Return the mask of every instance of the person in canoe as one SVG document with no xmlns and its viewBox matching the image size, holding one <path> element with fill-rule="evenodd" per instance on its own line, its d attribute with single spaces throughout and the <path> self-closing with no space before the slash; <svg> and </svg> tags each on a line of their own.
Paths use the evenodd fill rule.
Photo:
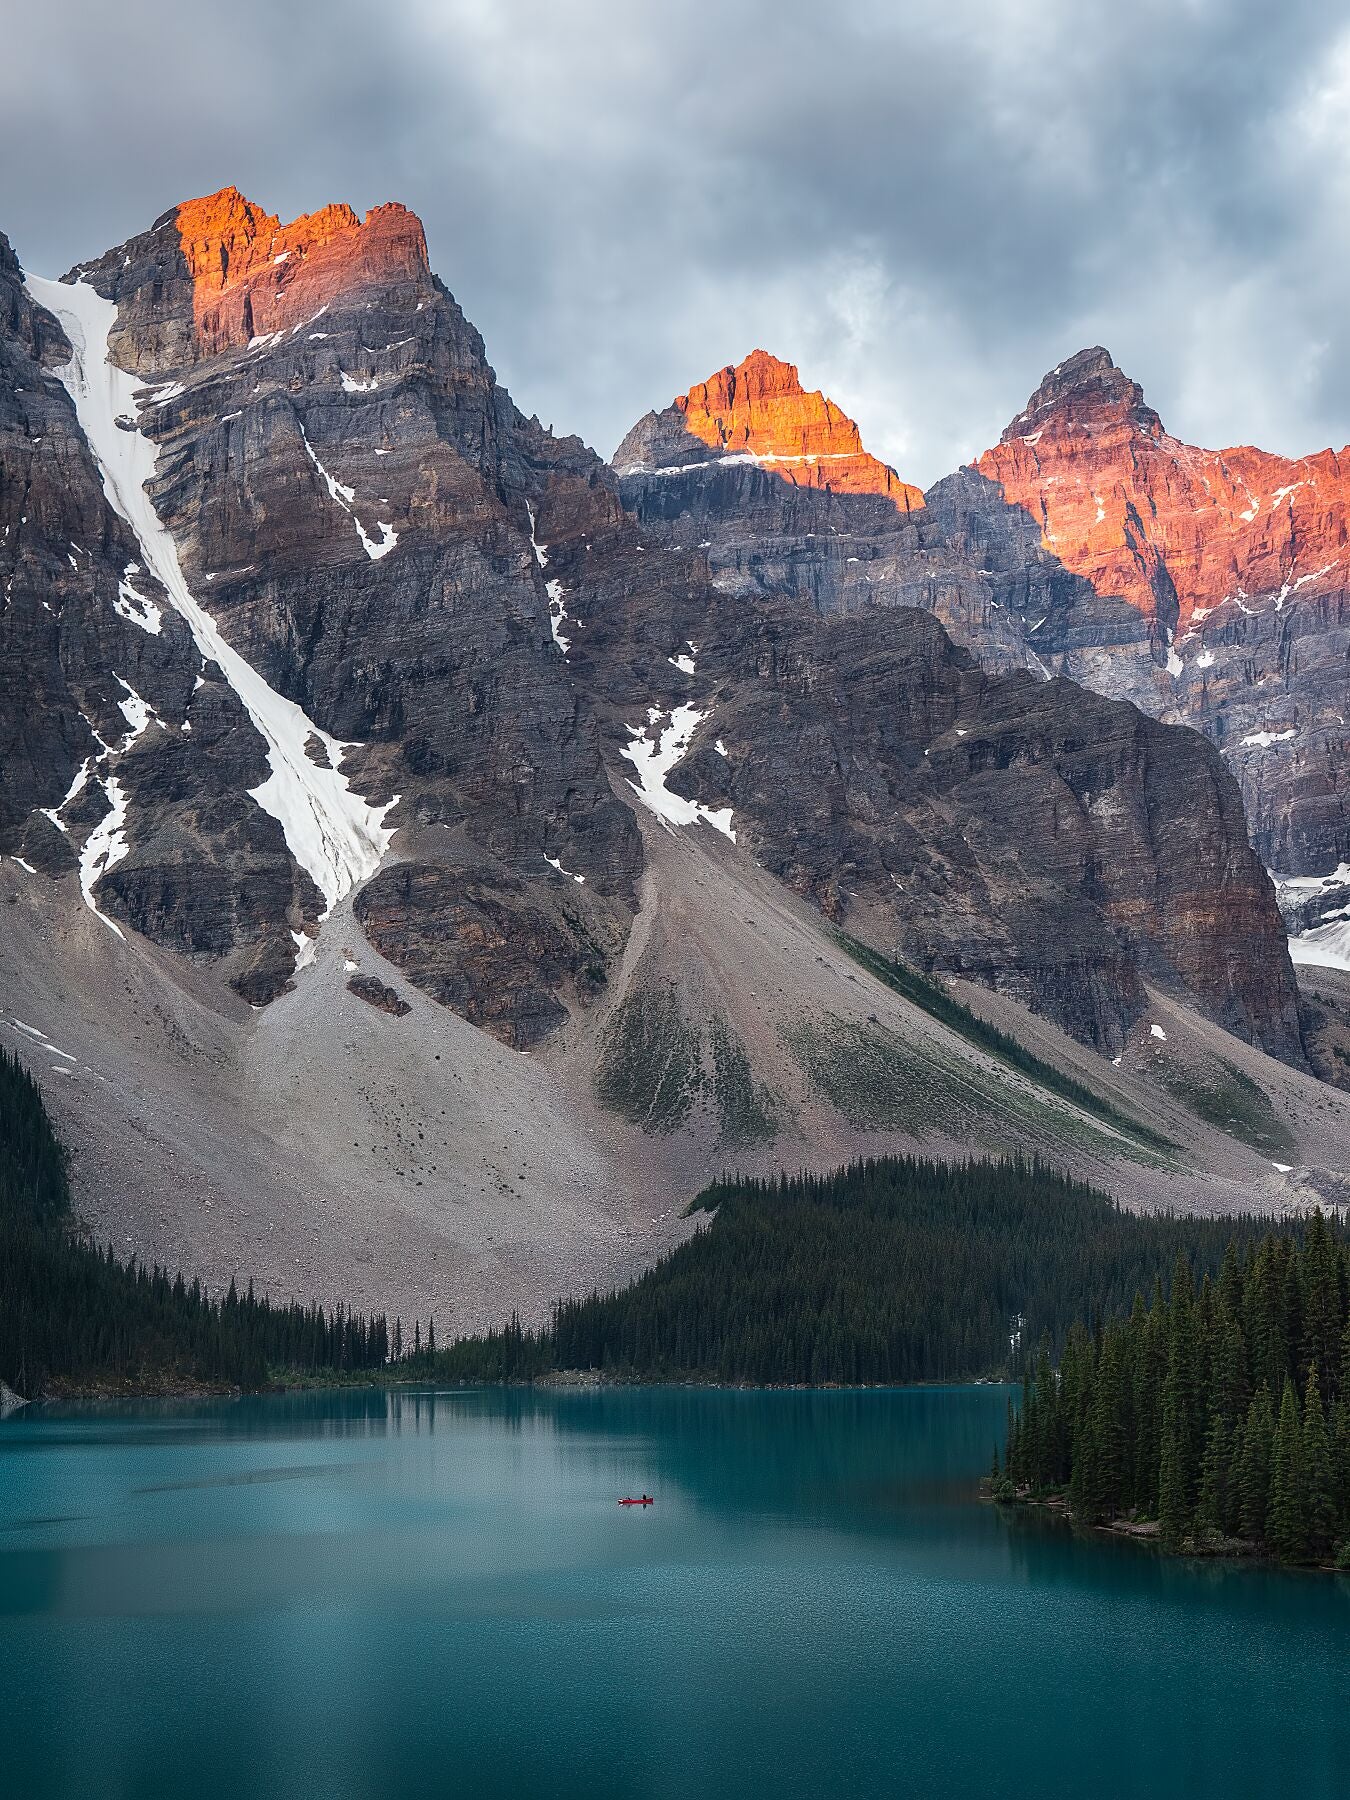
<svg viewBox="0 0 1350 1800">
<path fill-rule="evenodd" d="M 654 1504 L 654 1498 L 645 1494 L 640 1497 L 628 1497 L 620 1499 L 618 1503 L 622 1506 L 640 1506 L 645 1507 Z"/>
</svg>

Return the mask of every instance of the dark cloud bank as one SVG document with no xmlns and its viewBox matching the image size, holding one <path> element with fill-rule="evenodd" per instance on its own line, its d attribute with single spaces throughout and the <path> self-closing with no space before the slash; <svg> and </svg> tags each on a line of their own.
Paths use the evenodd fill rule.
<svg viewBox="0 0 1350 1800">
<path fill-rule="evenodd" d="M 404 200 L 426 220 L 434 264 L 477 325 L 519 405 L 609 451 L 638 414 L 759 343 L 792 360 L 859 418 L 868 444 L 926 483 L 991 441 L 1048 367 L 1085 343 L 1105 342 L 1179 434 L 1212 445 L 1250 440 L 1292 454 L 1350 438 L 1350 354 L 1344 316 L 1350 176 L 1350 29 L 1338 7 L 1197 0 L 945 0 L 939 5 L 693 0 L 669 9 L 585 0 L 233 0 L 229 8 L 186 0 L 54 0 L 45 7 L 6 9 L 0 65 L 0 223 L 29 267 L 54 273 L 143 227 L 170 203 L 232 182 L 284 218 L 333 200 Z"/>
</svg>

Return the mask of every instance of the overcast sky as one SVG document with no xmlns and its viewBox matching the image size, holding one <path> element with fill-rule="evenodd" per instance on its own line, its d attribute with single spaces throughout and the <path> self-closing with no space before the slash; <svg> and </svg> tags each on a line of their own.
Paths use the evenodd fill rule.
<svg viewBox="0 0 1350 1800">
<path fill-rule="evenodd" d="M 858 419 L 867 445 L 924 485 L 991 442 L 1049 367 L 1086 343 L 1105 343 L 1177 434 L 1214 447 L 1244 441 L 1295 453 L 1350 439 L 1350 15 L 1335 4 L 1238 0 L 682 0 L 301 0 L 50 0 L 5 10 L 0 78 L 0 223 L 28 268 L 54 274 L 135 232 L 176 201 L 232 183 L 284 219 L 337 199 L 359 208 L 398 198 L 424 218 L 434 266 L 485 336 L 491 361 L 521 407 L 609 452 L 635 418 L 758 344 L 791 361 Z"/>
</svg>

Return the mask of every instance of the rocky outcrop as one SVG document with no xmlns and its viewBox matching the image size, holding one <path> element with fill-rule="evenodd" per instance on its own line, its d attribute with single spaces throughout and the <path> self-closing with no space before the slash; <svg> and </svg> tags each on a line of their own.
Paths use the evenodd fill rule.
<svg viewBox="0 0 1350 1800">
<path fill-rule="evenodd" d="M 369 1005 L 394 1017 L 405 1017 L 411 1010 L 410 1004 L 401 997 L 395 988 L 382 982 L 376 977 L 357 973 L 349 978 L 346 985 L 349 991 Z"/>
<path fill-rule="evenodd" d="M 185 202 L 159 217 L 149 232 L 75 271 L 105 293 L 115 282 L 121 313 L 110 342 L 118 365 L 149 377 L 310 324 L 316 325 L 335 300 L 350 304 L 358 294 L 408 286 L 425 290 L 431 285 L 424 233 L 418 217 L 395 203 L 374 208 L 361 221 L 348 205 L 331 205 L 285 225 L 231 187 L 209 196 Z"/>
<path fill-rule="evenodd" d="M 520 1050 L 532 1046 L 568 1016 L 565 1000 L 586 1007 L 606 984 L 609 959 L 619 944 L 602 936 L 610 922 L 603 910 L 564 893 L 570 879 L 559 876 L 556 895 L 535 899 L 526 884 L 509 873 L 407 862 L 384 868 L 356 897 L 356 915 L 371 943 L 423 992 Z"/>
<path fill-rule="evenodd" d="M 935 612 L 956 641 L 975 645 L 990 667 L 1019 667 L 1029 662 L 1018 621 L 1004 606 L 976 551 L 961 553 L 929 512 L 920 493 L 863 449 L 857 428 L 827 398 L 802 391 L 794 368 L 758 351 L 736 368 L 728 368 L 633 427 L 613 459 L 622 497 L 647 533 L 666 546 L 698 547 L 717 590 L 742 599 L 790 597 L 821 614 L 852 613 L 876 606 L 912 606 Z"/>
<path fill-rule="evenodd" d="M 1350 856 L 1350 738 L 1342 714 L 1350 640 L 1350 463 L 1342 451 L 1289 460 L 1248 446 L 1211 452 L 1174 439 L 1104 349 L 1079 353 L 1048 375 L 1025 409 L 974 467 L 991 486 L 991 504 L 1017 506 L 1036 524 L 1043 549 L 1087 585 L 1093 600 L 1050 611 L 1035 647 L 1047 666 L 1144 705 L 1158 716 L 1193 724 L 1220 745 L 1242 787 L 1256 844 L 1268 865 L 1285 873 L 1322 874 Z M 1143 630 L 1122 655 L 1123 634 L 1089 616 L 1096 604 L 1114 601 L 1134 610 Z"/>
<path fill-rule="evenodd" d="M 76 272 L 118 310 L 108 342 L 113 359 L 146 379 L 138 423 L 159 449 L 152 495 L 158 519 L 171 530 L 185 582 L 235 651 L 314 726 L 313 760 L 341 754 L 342 773 L 369 806 L 395 812 L 408 853 L 447 828 L 491 870 L 507 870 L 525 907 L 533 883 L 548 889 L 554 861 L 586 877 L 589 904 L 606 912 L 603 938 L 622 943 L 642 856 L 633 814 L 610 790 L 594 722 L 569 678 L 530 521 L 549 489 L 574 485 L 589 509 L 599 462 L 572 439 L 559 442 L 516 411 L 487 364 L 481 340 L 427 268 L 420 224 L 400 207 L 377 208 L 362 222 L 339 206 L 284 226 L 233 190 L 176 208 L 147 233 Z M 162 878 L 125 899 L 131 922 L 212 950 L 223 910 Z M 166 765 L 127 789 L 139 835 L 165 843 L 171 870 L 177 772 Z M 598 503 L 618 511 L 608 489 Z"/>
<path fill-rule="evenodd" d="M 1296 991 L 1272 887 L 1247 842 L 1240 795 L 1213 749 L 1193 732 L 1159 725 L 1125 704 L 1107 702 L 1066 682 L 983 672 L 924 614 L 889 609 L 858 619 L 821 622 L 782 612 L 750 622 L 725 647 L 715 699 L 669 785 L 715 809 L 730 807 L 738 844 L 834 920 L 932 970 L 976 978 L 1029 1004 L 1113 1055 L 1144 1006 L 1143 978 L 1185 989 L 1228 1028 L 1290 1062 L 1303 1064 Z"/>
<path fill-rule="evenodd" d="M 614 460 L 624 500 L 664 546 L 698 544 L 719 590 L 743 598 L 788 596 L 825 615 L 898 605 L 928 610 L 986 667 L 1064 676 L 1172 722 L 1191 724 L 1216 742 L 1240 782 L 1254 841 L 1266 865 L 1282 874 L 1323 874 L 1350 858 L 1350 741 L 1341 706 L 1350 644 L 1350 563 L 1346 507 L 1350 478 L 1336 452 L 1292 461 L 1249 448 L 1206 452 L 1172 438 L 1135 383 L 1096 347 L 1052 370 L 996 446 L 928 491 L 922 510 L 901 513 L 871 495 L 790 488 L 753 461 L 719 453 L 686 425 L 725 417 L 727 379 L 690 391 L 688 416 L 677 404 L 637 425 Z"/>
<path fill-rule="evenodd" d="M 0 788 L 0 850 L 51 876 L 76 879 L 89 907 L 179 951 L 223 960 L 226 973 L 249 999 L 269 999 L 288 979 L 294 959 L 292 931 L 320 909 L 313 885 L 289 856 L 282 832 L 248 792 L 268 777 L 266 748 L 236 697 L 198 653 L 188 629 L 142 561 L 135 535 L 108 501 L 101 474 L 56 371 L 69 361 L 72 349 L 54 318 L 29 298 L 10 246 L 0 237 Z"/>
<path fill-rule="evenodd" d="M 894 603 L 823 619 L 792 590 L 784 598 L 708 580 L 708 554 L 671 532 L 569 523 L 561 509 L 549 513 L 550 559 L 583 626 L 568 658 L 604 726 L 615 771 L 636 793 L 644 757 L 675 758 L 665 787 L 731 824 L 738 848 L 860 935 L 940 971 L 970 975 L 1028 1002 L 1112 1055 L 1143 1006 L 1144 978 L 1190 992 L 1214 1018 L 1297 1065 L 1303 1060 L 1295 987 L 1273 889 L 1248 845 L 1239 794 L 1212 749 L 1191 731 L 1169 729 L 1042 671 L 987 671 L 953 644 L 938 620 Z M 990 485 L 972 472 L 939 496 L 941 529 L 970 507 L 971 552 L 987 597 L 1004 594 L 1008 617 L 1049 593 L 1063 606 L 1092 607 L 1092 588 L 1046 555 L 1026 566 L 1037 532 L 1019 508 L 987 509 Z M 1096 612 L 1138 630 L 1135 613 L 1118 601 Z"/>
<path fill-rule="evenodd" d="M 1031 512 L 1056 557 L 1100 592 L 1121 595 L 1153 624 L 1166 645 L 1233 599 L 1287 603 L 1295 593 L 1333 589 L 1345 579 L 1350 470 L 1333 451 L 1294 461 L 1248 447 L 1219 451 L 1199 450 L 1170 436 L 1138 386 L 1117 368 L 1104 348 L 1083 351 L 1048 375 L 1027 406 L 975 465 L 1012 502 Z"/>
<path fill-rule="evenodd" d="M 676 399 L 661 413 L 649 413 L 627 436 L 612 460 L 620 476 L 670 471 L 711 461 L 755 465 L 790 485 L 833 493 L 880 495 L 901 513 L 916 510 L 924 504 L 921 490 L 901 480 L 894 470 L 864 451 L 857 425 L 819 391 L 806 392 L 795 367 L 757 348 L 737 366 L 729 365 Z"/>
</svg>

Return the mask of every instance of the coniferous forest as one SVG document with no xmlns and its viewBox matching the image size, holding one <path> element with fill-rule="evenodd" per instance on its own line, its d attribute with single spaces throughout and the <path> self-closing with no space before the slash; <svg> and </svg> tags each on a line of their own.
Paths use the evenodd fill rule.
<svg viewBox="0 0 1350 1800">
<path fill-rule="evenodd" d="M 557 1369 L 594 1370 L 617 1378 L 769 1383 L 899 1383 L 1015 1373 L 1039 1343 L 997 1488 L 1003 1498 L 1064 1494 L 1080 1519 L 1155 1518 L 1168 1546 L 1223 1545 L 1238 1537 L 1293 1560 L 1330 1557 L 1350 1538 L 1350 1254 L 1344 1234 L 1324 1221 L 1214 1220 L 1124 1213 L 1106 1196 L 1034 1163 L 981 1160 L 957 1166 L 910 1158 L 861 1161 L 832 1175 L 720 1181 L 698 1198 L 711 1223 L 626 1289 L 559 1304 L 545 1330 L 504 1329 L 437 1349 L 434 1324 L 405 1340 L 400 1324 L 229 1292 L 221 1300 L 161 1269 L 122 1264 L 75 1231 L 62 1153 L 36 1085 L 17 1060 L 0 1051 L 0 1376 L 23 1392 L 262 1385 L 285 1375 L 527 1380 Z M 1156 1271 L 1175 1269 L 1166 1296 Z"/>
<path fill-rule="evenodd" d="M 1298 1238 L 1270 1233 L 1257 1242 L 1230 1246 L 1214 1279 L 1179 1256 L 1167 1295 L 1156 1281 L 1148 1304 L 1138 1295 L 1129 1314 L 1093 1329 L 1079 1320 L 1067 1334 L 1057 1369 L 1048 1343 L 1025 1378 L 1021 1413 L 1010 1417 L 1005 1467 L 995 1478 L 995 1497 L 1066 1495 L 1076 1520 L 1094 1525 L 1120 1519 L 1155 1521 L 1164 1546 L 1174 1550 L 1234 1549 L 1234 1539 L 1292 1562 L 1329 1560 L 1350 1568 L 1350 1247 L 1318 1212 Z"/>
<path fill-rule="evenodd" d="M 125 1264 L 80 1238 L 73 1228 L 64 1159 L 35 1083 L 17 1059 L 0 1050 L 0 1376 L 22 1393 L 86 1386 L 173 1387 L 190 1384 L 260 1386 L 278 1371 L 332 1373 L 383 1368 L 389 1347 L 385 1320 L 293 1304 L 278 1306 L 232 1287 L 223 1299 L 212 1299 L 199 1285 L 161 1269 Z"/>
<path fill-rule="evenodd" d="M 1076 1316 L 1111 1317 L 1128 1311 L 1134 1293 L 1183 1253 L 1202 1271 L 1218 1272 L 1228 1241 L 1254 1245 L 1271 1222 L 1131 1214 L 1089 1187 L 1031 1162 L 981 1160 L 955 1166 L 908 1157 L 858 1162 L 831 1175 L 724 1181 L 705 1190 L 697 1204 L 714 1215 L 711 1223 L 625 1290 L 559 1305 L 550 1328 L 533 1335 L 515 1325 L 488 1337 L 458 1341 L 426 1363 L 427 1372 L 458 1379 L 519 1379 L 553 1368 L 595 1370 L 642 1379 L 670 1377 L 756 1384 L 895 1383 L 959 1379 L 1014 1371 L 1044 1333 L 1057 1351 Z"/>
</svg>

